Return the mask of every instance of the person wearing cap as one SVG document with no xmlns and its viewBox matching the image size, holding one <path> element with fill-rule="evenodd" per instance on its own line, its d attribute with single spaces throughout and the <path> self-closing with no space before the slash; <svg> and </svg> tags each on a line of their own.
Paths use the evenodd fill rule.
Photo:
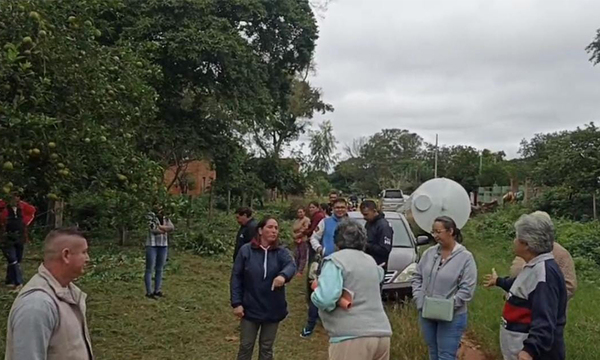
<svg viewBox="0 0 600 360">
<path fill-rule="evenodd" d="M 384 271 L 371 256 L 363 252 L 368 241 L 364 227 L 355 221 L 345 219 L 338 225 L 334 235 L 337 251 L 325 258 L 316 288 L 311 297 L 312 301 L 317 308 L 324 327 L 330 336 L 329 360 L 388 360 L 390 356 L 390 341 L 392 334 L 391 326 L 379 296 L 379 285 L 384 277 Z M 350 305 L 340 305 L 340 299 L 345 291 L 348 295 L 345 299 Z"/>
</svg>

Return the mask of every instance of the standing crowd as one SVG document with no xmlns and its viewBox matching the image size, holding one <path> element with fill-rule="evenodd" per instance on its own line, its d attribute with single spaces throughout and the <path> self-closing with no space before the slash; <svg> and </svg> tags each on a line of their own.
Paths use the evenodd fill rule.
<svg viewBox="0 0 600 360">
<path fill-rule="evenodd" d="M 250 208 L 240 208 L 235 213 L 240 228 L 236 236 L 230 290 L 233 314 L 240 319 L 240 341 L 237 360 L 251 360 L 257 340 L 259 360 L 271 360 L 279 326 L 288 314 L 285 285 L 295 278 L 305 279 L 307 294 L 307 320 L 299 335 L 310 339 L 319 321 L 329 336 L 329 360 L 386 360 L 390 358 L 392 328 L 382 301 L 382 287 L 393 242 L 393 228 L 374 202 L 366 200 L 358 207 L 366 222 L 364 226 L 348 218 L 349 203 L 331 192 L 328 204 L 310 203 L 307 210 L 298 208 L 293 226 L 293 254 L 280 241 L 279 221 L 269 215 L 257 223 Z M 24 287 L 20 264 L 27 235 L 27 225 L 32 221 L 34 212 L 16 196 L 7 204 L 0 203 L 0 216 L 2 249 L 7 261 L 7 282 L 19 292 L 10 311 L 7 329 L 6 360 L 69 360 L 94 359 L 86 318 L 86 295 L 72 282 L 82 275 L 89 259 L 87 241 L 82 233 L 73 228 L 55 229 L 45 238 L 43 264 Z M 514 250 L 516 257 L 508 277 L 499 277 L 495 270 L 485 277 L 485 287 L 500 287 L 506 293 L 500 335 L 502 353 L 505 360 L 562 360 L 566 359 L 564 337 L 568 301 L 573 297 L 577 284 L 573 261 L 568 252 L 555 241 L 552 219 L 543 211 L 521 216 L 515 224 Z M 468 320 L 468 304 L 472 301 L 478 279 L 476 261 L 464 244 L 461 231 L 451 217 L 438 216 L 433 223 L 431 234 L 436 243 L 425 251 L 417 265 L 412 280 L 412 295 L 418 311 L 420 328 L 428 348 L 430 360 L 455 360 Z M 148 232 L 144 281 L 148 298 L 160 299 L 164 265 L 168 260 L 168 236 L 175 228 L 161 207 L 156 207 L 148 215 Z"/>
</svg>

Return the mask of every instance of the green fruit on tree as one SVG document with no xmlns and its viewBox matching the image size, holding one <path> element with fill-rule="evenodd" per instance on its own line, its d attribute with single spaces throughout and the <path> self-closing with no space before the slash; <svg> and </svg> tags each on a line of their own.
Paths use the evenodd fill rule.
<svg viewBox="0 0 600 360">
<path fill-rule="evenodd" d="M 84 25 L 89 27 L 92 26 L 92 22 L 90 20 L 86 20 L 84 23 Z"/>
<path fill-rule="evenodd" d="M 27 36 L 22 39 L 22 43 L 26 45 L 31 45 L 33 42 L 32 38 L 28 36 Z"/>
<path fill-rule="evenodd" d="M 32 151 L 32 155 L 35 156 L 39 156 L 41 153 L 40 149 L 36 148 L 35 148 L 30 151 Z"/>
<path fill-rule="evenodd" d="M 39 13 L 35 12 L 36 11 L 31 11 L 29 14 L 29 16 L 30 18 L 38 21 L 40 20 L 40 16 Z"/>
<path fill-rule="evenodd" d="M 96 37 L 100 37 L 102 35 L 101 31 L 96 29 L 94 32 L 94 36 Z"/>
<path fill-rule="evenodd" d="M 120 85 L 118 86 L 121 91 L 125 91 L 126 89 L 127 88 L 123 85 Z"/>
<path fill-rule="evenodd" d="M 5 186 L 12 189 L 14 185 L 12 182 L 8 182 Z"/>
<path fill-rule="evenodd" d="M 48 147 L 52 149 L 56 148 L 56 143 L 54 142 L 49 142 L 48 145 Z"/>
<path fill-rule="evenodd" d="M 41 30 L 38 32 L 38 36 L 42 38 L 47 36 L 47 32 L 45 30 Z"/>
<path fill-rule="evenodd" d="M 137 67 L 142 68 L 144 66 L 142 62 L 138 61 L 139 62 L 136 62 Z"/>
<path fill-rule="evenodd" d="M 31 51 L 30 50 L 26 50 L 22 53 L 26 56 L 30 56 L 31 55 Z"/>
<path fill-rule="evenodd" d="M 5 186 L 4 188 L 3 186 L 3 191 L 5 194 L 9 194 L 11 192 L 11 188 L 9 188 Z"/>
<path fill-rule="evenodd" d="M 10 171 L 14 169 L 12 162 L 8 161 L 6 161 L 3 165 L 3 169 L 7 171 Z"/>
<path fill-rule="evenodd" d="M 100 138 L 99 138 L 101 142 L 106 142 L 107 140 L 108 139 L 104 136 L 100 136 Z"/>
<path fill-rule="evenodd" d="M 57 166 L 60 170 L 61 169 L 65 168 L 65 165 L 62 163 L 58 163 Z"/>
<path fill-rule="evenodd" d="M 68 22 L 71 23 L 73 23 L 77 20 L 75 16 L 69 16 L 68 18 Z"/>
<path fill-rule="evenodd" d="M 117 177 L 120 180 L 118 181 L 124 182 L 128 179 L 127 178 L 126 176 L 122 174 L 118 174 Z"/>
<path fill-rule="evenodd" d="M 49 193 L 47 196 L 49 200 L 51 200 L 55 201 L 59 200 L 59 199 L 58 195 L 57 195 L 53 193 Z"/>
<path fill-rule="evenodd" d="M 50 156 L 51 159 L 53 160 L 57 160 L 59 157 L 59 155 L 55 153 L 52 153 Z"/>
<path fill-rule="evenodd" d="M 90 143 L 91 141 L 91 139 L 89 138 L 85 138 L 84 141 L 86 143 Z"/>
</svg>

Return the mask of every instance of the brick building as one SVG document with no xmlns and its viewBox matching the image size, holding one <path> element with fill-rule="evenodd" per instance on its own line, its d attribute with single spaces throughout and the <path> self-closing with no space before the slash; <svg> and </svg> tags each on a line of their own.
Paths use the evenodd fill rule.
<svg viewBox="0 0 600 360">
<path fill-rule="evenodd" d="M 192 196 L 197 196 L 201 195 L 209 189 L 211 184 L 216 178 L 216 171 L 212 169 L 209 161 L 203 160 L 193 160 L 184 165 L 180 172 L 179 177 L 180 181 L 176 181 L 169 190 L 169 193 L 174 195 L 185 193 Z M 173 180 L 177 170 L 177 166 L 172 166 L 165 171 L 164 178 L 165 184 L 168 186 Z"/>
</svg>

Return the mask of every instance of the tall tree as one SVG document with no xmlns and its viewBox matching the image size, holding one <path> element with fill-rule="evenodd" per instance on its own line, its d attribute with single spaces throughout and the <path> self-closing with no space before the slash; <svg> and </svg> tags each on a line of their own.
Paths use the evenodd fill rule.
<svg viewBox="0 0 600 360">
<path fill-rule="evenodd" d="M 325 121 L 319 125 L 319 130 L 314 131 L 310 131 L 310 153 L 311 169 L 314 171 L 321 171 L 328 172 L 332 167 L 338 157 L 336 153 L 335 154 L 337 141 L 333 133 L 333 127 L 330 121 Z"/>
</svg>

